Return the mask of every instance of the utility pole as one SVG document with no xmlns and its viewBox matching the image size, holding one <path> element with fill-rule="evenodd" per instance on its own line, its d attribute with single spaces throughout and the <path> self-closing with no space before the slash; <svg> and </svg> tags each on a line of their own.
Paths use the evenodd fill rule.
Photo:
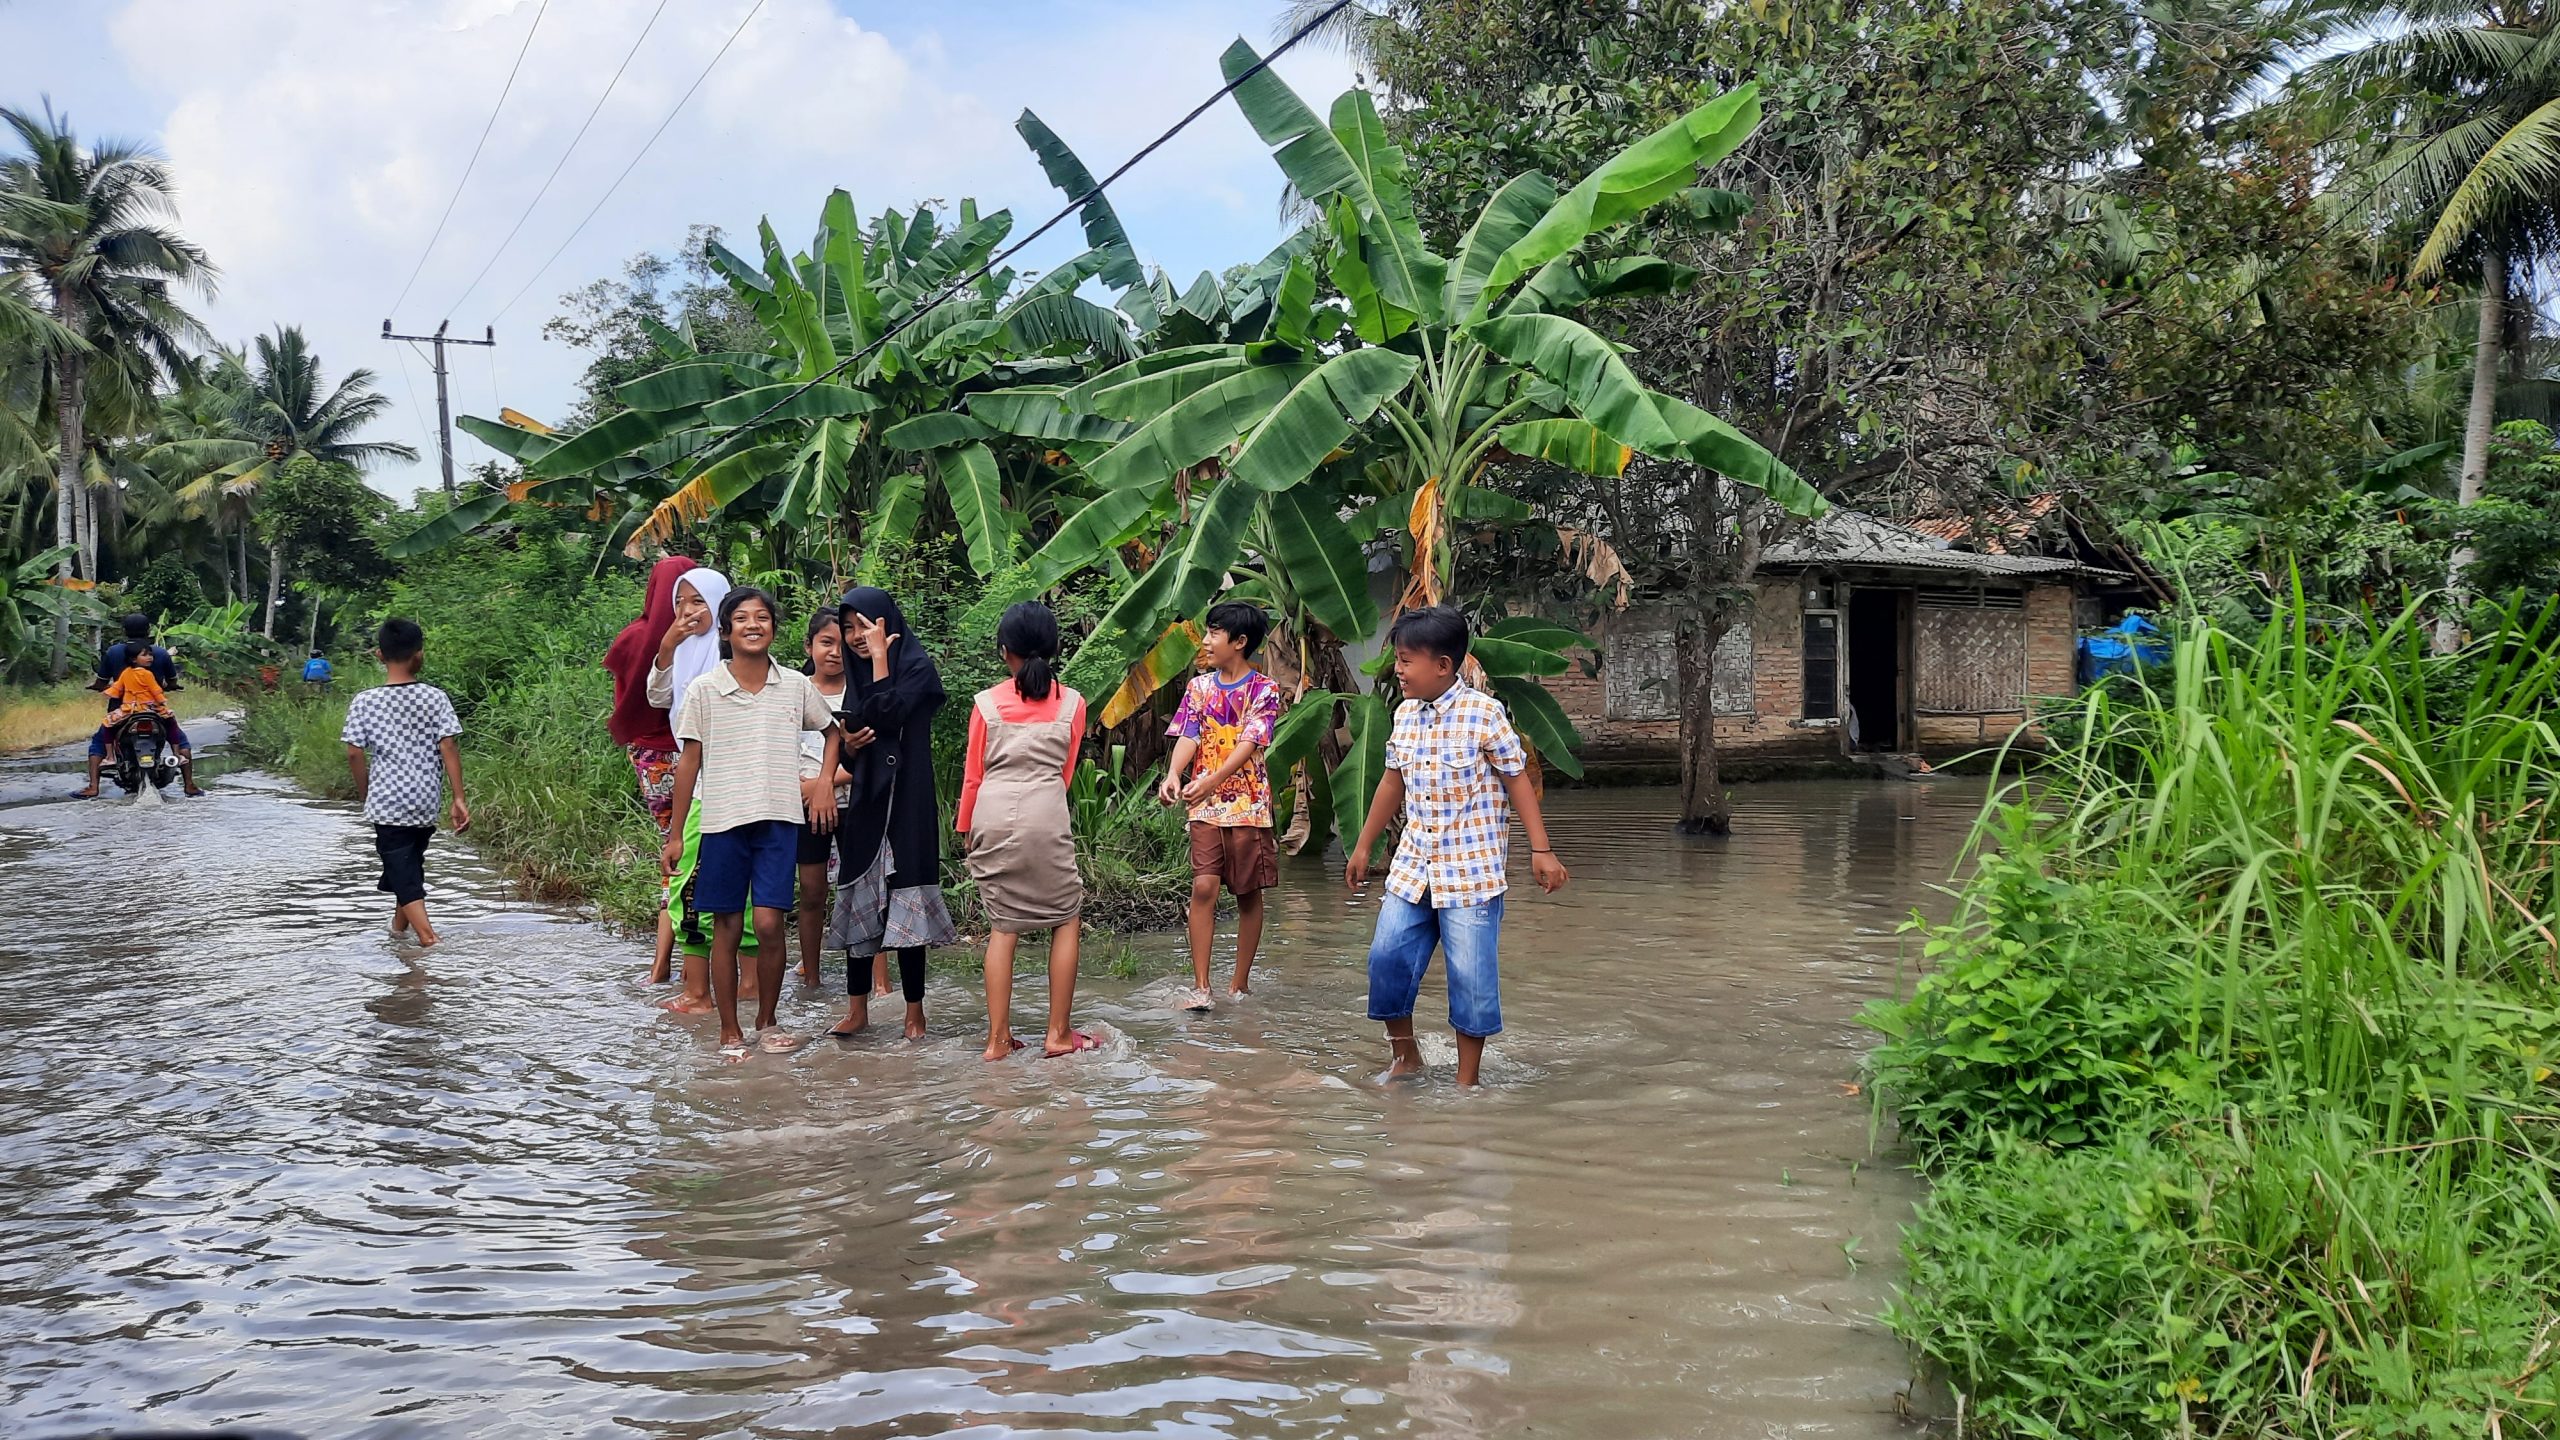
<svg viewBox="0 0 2560 1440">
<path fill-rule="evenodd" d="M 417 336 L 393 334 L 391 320 L 384 319 L 382 335 L 386 341 L 414 342 L 423 341 L 433 345 L 433 370 L 437 392 L 440 457 L 443 489 L 450 504 L 456 497 L 445 347 L 450 344 L 494 347 L 494 327 L 484 327 L 484 339 L 479 341 L 447 337 L 450 320 L 440 323 L 433 335 Z"/>
</svg>

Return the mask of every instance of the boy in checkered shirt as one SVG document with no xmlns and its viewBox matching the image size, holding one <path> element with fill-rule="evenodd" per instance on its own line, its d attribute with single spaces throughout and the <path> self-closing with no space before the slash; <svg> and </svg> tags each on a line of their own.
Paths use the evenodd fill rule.
<svg viewBox="0 0 2560 1440">
<path fill-rule="evenodd" d="M 1501 1030 L 1496 951 L 1505 897 L 1510 813 L 1516 809 L 1531 844 L 1533 879 L 1547 893 L 1562 889 L 1570 877 L 1553 852 L 1527 766 L 1527 753 L 1500 703 L 1459 676 L 1470 643 L 1467 621 L 1452 607 L 1436 606 L 1403 613 L 1389 632 L 1396 673 L 1403 696 L 1387 747 L 1385 776 L 1346 864 L 1346 883 L 1357 892 L 1368 878 L 1370 852 L 1390 820 L 1403 811 L 1405 826 L 1391 866 L 1369 957 L 1370 1018 L 1384 1022 L 1393 1058 L 1384 1080 L 1420 1075 L 1424 1067 L 1413 1031 L 1413 1009 L 1434 945 L 1444 952 L 1459 1085 L 1475 1086 L 1486 1039 Z"/>
<path fill-rule="evenodd" d="M 397 617 L 386 620 L 377 633 L 377 654 L 385 669 L 386 684 L 359 692 L 351 701 L 342 733 L 355 786 L 363 799 L 365 818 L 373 824 L 382 871 L 377 889 L 392 895 L 396 907 L 389 931 L 396 938 L 410 931 L 422 947 L 438 943 L 424 906 L 423 858 L 442 810 L 458 834 L 469 825 L 456 738 L 461 730 L 449 697 L 440 688 L 416 679 L 422 662 L 422 631 L 415 621 Z"/>
</svg>

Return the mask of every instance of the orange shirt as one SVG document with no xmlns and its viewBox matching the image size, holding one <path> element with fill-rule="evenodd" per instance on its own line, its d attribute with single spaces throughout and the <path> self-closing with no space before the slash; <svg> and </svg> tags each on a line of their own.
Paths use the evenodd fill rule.
<svg viewBox="0 0 2560 1440">
<path fill-rule="evenodd" d="M 145 664 L 126 668 L 105 692 L 108 699 L 118 701 L 124 710 L 150 709 L 163 711 L 167 710 L 166 696 L 152 670 Z"/>
</svg>

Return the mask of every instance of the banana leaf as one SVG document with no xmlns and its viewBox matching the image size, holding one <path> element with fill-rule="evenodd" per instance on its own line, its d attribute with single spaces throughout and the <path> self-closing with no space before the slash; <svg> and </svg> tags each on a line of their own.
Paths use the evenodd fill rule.
<svg viewBox="0 0 2560 1440">
<path fill-rule="evenodd" d="M 527 478 L 548 479 L 583 473 L 692 423 L 699 411 L 693 406 L 653 411 L 632 410 L 606 418 L 525 465 Z"/>
<path fill-rule="evenodd" d="M 1188 620 L 1176 619 L 1167 625 L 1155 644 L 1126 672 L 1121 683 L 1097 713 L 1106 728 L 1118 725 L 1137 712 L 1171 680 L 1187 672 L 1198 651 L 1200 632 L 1198 626 Z"/>
<path fill-rule="evenodd" d="M 888 427 L 880 435 L 881 443 L 889 448 L 902 451 L 927 451 L 987 439 L 996 432 L 970 415 L 959 411 L 936 411 L 915 416 Z"/>
<path fill-rule="evenodd" d="M 1514 727 L 1534 745 L 1542 758 L 1560 772 L 1578 780 L 1585 770 L 1573 751 L 1582 741 L 1557 700 L 1534 680 L 1514 677 L 1493 677 L 1491 683 L 1493 691 L 1509 711 Z"/>
<path fill-rule="evenodd" d="M 1129 357 L 1135 349 L 1120 315 L 1070 292 L 1040 295 L 1010 308 L 1001 324 L 1001 332 L 1019 352 L 1034 354 L 1058 352 L 1091 353 L 1102 360 L 1115 361 Z"/>
<path fill-rule="evenodd" d="M 964 400 L 970 415 L 994 430 L 1009 435 L 1060 442 L 1073 441 L 1115 442 L 1127 436 L 1129 425 L 1093 414 L 1071 412 L 1062 401 L 1066 392 L 1061 387 L 1028 385 L 971 394 Z"/>
<path fill-rule="evenodd" d="M 1485 630 L 1484 637 L 1511 641 L 1561 653 L 1590 644 L 1582 632 L 1562 623 L 1535 616 L 1514 616 L 1495 623 Z"/>
<path fill-rule="evenodd" d="M 1102 559 L 1170 498 L 1172 487 L 1169 479 L 1154 486 L 1113 489 L 1084 503 L 1049 539 L 1029 563 L 1038 589 L 1045 590 L 1062 578 Z"/>
<path fill-rule="evenodd" d="M 1460 243 L 1458 258 L 1449 272 L 1442 312 L 1450 323 L 1461 324 L 1480 318 L 1486 280 L 1503 254 L 1519 241 L 1555 204 L 1558 197 L 1551 179 L 1533 170 L 1508 180 L 1484 206 Z"/>
<path fill-rule="evenodd" d="M 1737 148 L 1758 125 L 1761 117 L 1756 84 L 1747 83 L 1696 108 L 1608 160 L 1559 199 L 1555 206 L 1503 254 L 1486 277 L 1484 291 L 1497 296 L 1518 278 L 1580 246 L 1592 234 L 1631 219 L 1692 186 L 1699 168 L 1713 165 Z"/>
<path fill-rule="evenodd" d="M 1337 831 L 1346 848 L 1356 842 L 1385 772 L 1385 749 L 1393 724 L 1393 714 L 1378 696 L 1366 694 L 1348 697 L 1345 711 L 1349 742 L 1348 753 L 1328 776 Z"/>
<path fill-rule="evenodd" d="M 1375 243 L 1375 254 L 1368 257 L 1379 290 L 1389 304 L 1418 316 L 1436 311 L 1446 263 L 1425 248 L 1407 189 L 1402 158 L 1388 141 L 1367 91 L 1350 90 L 1336 103 L 1332 129 L 1273 71 L 1267 68 L 1239 81 L 1261 58 L 1250 45 L 1239 39 L 1221 56 L 1222 70 L 1235 87 L 1234 99 L 1305 202 L 1320 206 L 1340 195 L 1356 204 L 1363 230 Z"/>
<path fill-rule="evenodd" d="M 1232 477 L 1266 491 L 1285 490 L 1305 479 L 1377 412 L 1381 405 L 1408 383 L 1419 366 L 1418 359 L 1390 349 L 1363 347 L 1335 356 L 1312 370 L 1256 420 L 1227 466 Z"/>
<path fill-rule="evenodd" d="M 966 541 L 973 569 L 983 578 L 1007 565 L 1012 550 L 1013 528 L 1004 506 L 999 471 L 993 453 L 983 444 L 971 444 L 940 457 L 940 479 Z"/>
<path fill-rule="evenodd" d="M 491 490 L 468 499 L 404 536 L 383 546 L 381 551 L 387 558 L 398 560 L 411 558 L 443 548 L 503 512 L 510 502 L 504 490 Z"/>
<path fill-rule="evenodd" d="M 1062 393 L 1062 403 L 1072 411 L 1091 411 L 1125 419 L 1113 410 L 1105 410 L 1097 403 L 1103 392 L 1113 390 L 1148 376 L 1213 359 L 1227 360 L 1231 370 L 1248 362 L 1241 346 L 1225 344 L 1204 344 L 1153 351 L 1073 385 Z"/>
<path fill-rule="evenodd" d="M 788 384 L 766 386 L 731 395 L 703 407 L 702 420 L 716 426 L 738 426 L 750 423 L 773 424 L 789 421 L 839 418 L 865 414 L 877 409 L 881 402 L 869 393 L 841 385 L 821 383 L 804 389 Z M 781 402 L 769 415 L 762 413 Z"/>
<path fill-rule="evenodd" d="M 1315 367 L 1304 364 L 1252 366 L 1197 391 L 1147 422 L 1087 468 L 1094 481 L 1107 488 L 1152 483 L 1218 453 L 1234 443 Z"/>
<path fill-rule="evenodd" d="M 1167 599 L 1181 564 L 1179 555 L 1165 555 L 1124 589 L 1068 660 L 1060 675 L 1063 683 L 1085 695 L 1110 694 L 1118 687 L 1130 666 L 1154 643 L 1163 628 Z"/>
<path fill-rule="evenodd" d="M 1242 553 L 1243 542 L 1261 493 L 1248 486 L 1229 481 L 1216 485 L 1194 511 L 1178 556 L 1182 565 L 1168 599 L 1168 610 L 1174 616 L 1189 616 L 1202 610 L 1222 591 L 1228 573 Z"/>
<path fill-rule="evenodd" d="M 1108 265 L 1098 272 L 1106 285 L 1120 291 L 1143 283 L 1144 276 L 1127 234 L 1107 196 L 1096 191 L 1095 178 L 1071 148 L 1028 108 L 1017 119 L 1015 129 L 1037 158 L 1048 181 L 1072 200 L 1085 197 L 1078 213 L 1089 247 L 1108 258 Z"/>
<path fill-rule="evenodd" d="M 920 517 L 925 485 L 923 477 L 910 473 L 897 473 L 881 479 L 872 513 L 863 520 L 864 551 L 853 570 L 856 584 L 879 586 L 888 578 L 887 566 L 898 547 L 890 541 L 913 535 Z"/>
<path fill-rule="evenodd" d="M 1488 677 L 1496 678 L 1561 674 L 1570 668 L 1570 661 L 1551 650 L 1517 640 L 1486 635 L 1477 637 L 1469 645 L 1469 655 L 1477 661 Z"/>
<path fill-rule="evenodd" d="M 1292 703 L 1276 727 L 1264 758 L 1270 774 L 1276 777 L 1285 775 L 1292 767 L 1314 755 L 1324 735 L 1333 728 L 1335 702 L 1347 697 L 1328 690 L 1311 690 Z"/>
<path fill-rule="evenodd" d="M 1376 631 L 1380 615 L 1370 591 L 1367 555 L 1336 513 L 1334 498 L 1319 486 L 1303 485 L 1269 496 L 1270 527 L 1277 560 L 1310 613 L 1337 637 L 1347 640 L 1365 639 Z"/>
<path fill-rule="evenodd" d="M 1802 517 L 1820 516 L 1830 508 L 1827 499 L 1785 464 L 1723 420 L 1686 401 L 1656 392 L 1652 397 L 1658 414 L 1675 441 L 1671 454 L 1649 450 L 1660 458 L 1686 459 L 1763 492 L 1790 514 Z"/>
<path fill-rule="evenodd" d="M 1524 422 L 1504 427 L 1498 433 L 1498 443 L 1512 454 L 1541 460 L 1586 475 L 1612 479 L 1623 474 L 1634 451 L 1587 421 L 1568 417 Z"/>
<path fill-rule="evenodd" d="M 456 417 L 456 426 L 518 464 L 528 463 L 562 444 L 556 437 L 542 435 L 505 424 L 492 422 L 476 416 L 465 415 Z"/>
<path fill-rule="evenodd" d="M 1471 326 L 1467 332 L 1493 352 L 1538 374 L 1561 388 L 1569 408 L 1621 442 L 1656 456 L 1680 443 L 1647 391 L 1612 344 L 1576 321 L 1552 314 L 1503 315 Z"/>
</svg>

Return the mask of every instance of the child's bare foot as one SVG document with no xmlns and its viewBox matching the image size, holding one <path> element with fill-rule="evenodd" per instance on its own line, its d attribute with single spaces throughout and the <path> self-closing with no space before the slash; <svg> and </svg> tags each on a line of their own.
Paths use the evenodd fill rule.
<svg viewBox="0 0 2560 1440">
<path fill-rule="evenodd" d="M 1044 1046 L 1044 1058 L 1058 1058 L 1083 1051 L 1100 1048 L 1100 1042 L 1090 1034 L 1079 1030 L 1071 1030 L 1062 1036 L 1053 1034 L 1047 1037 Z"/>
<path fill-rule="evenodd" d="M 1249 998 L 1250 994 L 1249 990 L 1240 986 L 1231 986 L 1226 993 L 1228 1000 L 1232 1002 Z"/>
<path fill-rule="evenodd" d="M 732 1029 L 724 1031 L 720 1037 L 719 1050 L 722 1061 L 729 1064 L 741 1063 L 752 1053 L 751 1048 L 742 1032 Z"/>
<path fill-rule="evenodd" d="M 685 1014 L 707 1014 L 714 1008 L 710 997 L 684 994 L 660 1004 L 659 1008 L 672 1013 Z"/>
<path fill-rule="evenodd" d="M 670 963 L 664 959 L 654 963 L 648 974 L 647 983 L 653 985 L 667 983 L 672 977 Z"/>
<path fill-rule="evenodd" d="M 845 1019 L 830 1029 L 829 1034 L 838 1038 L 851 1038 L 867 1029 L 869 1023 L 867 1002 L 865 998 L 856 996 L 852 1001 Z"/>
<path fill-rule="evenodd" d="M 903 1028 L 904 1038 L 913 1041 L 924 1039 L 927 1035 L 926 1019 L 921 1006 L 910 1006 L 905 1018 Z"/>
<path fill-rule="evenodd" d="M 1210 991 L 1205 987 L 1195 987 L 1181 993 L 1177 998 L 1175 1008 L 1191 1012 L 1208 1012 L 1214 1007 Z"/>
<path fill-rule="evenodd" d="M 420 924 L 415 929 L 414 936 L 416 944 L 422 948 L 430 948 L 439 944 L 439 937 L 432 928 L 424 924 Z"/>
<path fill-rule="evenodd" d="M 804 962 L 797 971 L 804 988 L 816 988 L 820 983 L 820 978 L 815 962 Z"/>
<path fill-rule="evenodd" d="M 1008 1033 L 1000 1037 L 991 1037 L 982 1057 L 984 1061 L 993 1062 L 1008 1059 L 1014 1053 L 1026 1048 L 1026 1044 Z"/>
</svg>

